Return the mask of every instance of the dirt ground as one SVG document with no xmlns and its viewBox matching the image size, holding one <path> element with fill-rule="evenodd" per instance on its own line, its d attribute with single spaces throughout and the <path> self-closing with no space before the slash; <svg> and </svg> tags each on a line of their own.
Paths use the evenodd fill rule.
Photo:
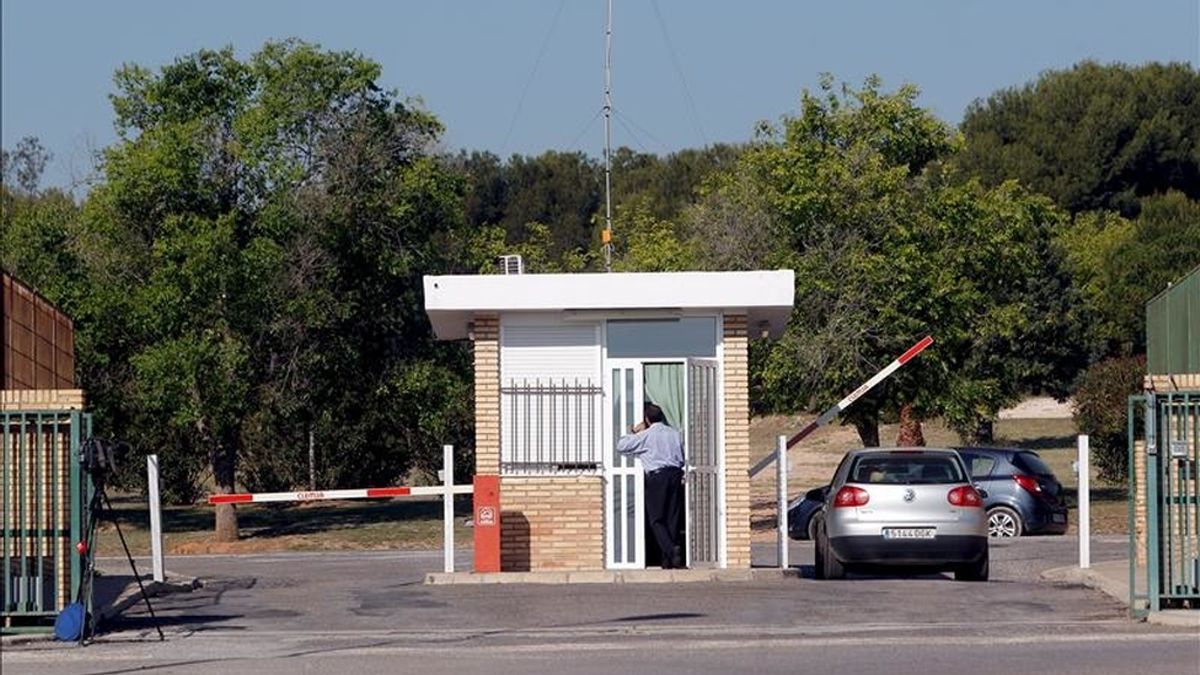
<svg viewBox="0 0 1200 675">
<path fill-rule="evenodd" d="M 1074 514 L 1077 480 L 1073 468 L 1077 430 L 1072 419 L 1047 404 L 1031 408 L 1040 411 L 1040 417 L 1023 418 L 1003 417 L 995 424 L 996 445 L 1034 450 L 1049 464 L 1067 491 L 1067 500 L 1072 509 L 1070 532 L 1075 532 Z M 816 431 L 789 452 L 788 494 L 793 499 L 808 490 L 827 483 L 843 454 L 862 445 L 854 428 L 834 423 Z M 1102 483 L 1094 474 L 1092 480 L 1092 531 L 1097 534 L 1119 534 L 1127 531 L 1127 504 L 1123 487 Z M 775 473 L 772 467 L 758 475 L 752 482 L 752 530 L 754 541 L 774 540 L 776 526 Z M 774 450 L 777 436 L 793 434 L 810 420 L 810 416 L 765 416 L 751 420 L 752 463 Z M 924 436 L 929 446 L 953 446 L 962 444 L 957 435 L 938 420 L 924 423 Z M 883 445 L 894 445 L 898 432 L 898 425 L 881 425 L 880 438 Z"/>
</svg>

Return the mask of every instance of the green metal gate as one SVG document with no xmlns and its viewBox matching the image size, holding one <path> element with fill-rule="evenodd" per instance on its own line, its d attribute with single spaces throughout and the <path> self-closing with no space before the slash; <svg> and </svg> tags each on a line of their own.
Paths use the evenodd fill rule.
<svg viewBox="0 0 1200 675">
<path fill-rule="evenodd" d="M 1131 607 L 1135 613 L 1182 607 L 1200 608 L 1200 476 L 1200 391 L 1155 393 L 1131 397 L 1129 404 L 1129 483 L 1132 487 L 1129 510 L 1130 532 L 1130 577 Z M 1139 439 L 1136 421 L 1140 416 L 1142 432 Z"/>
<path fill-rule="evenodd" d="M 0 568 L 3 572 L 3 595 L 0 599 L 0 614 L 5 628 L 44 624 L 75 597 L 81 578 L 81 559 L 74 549 L 74 542 L 80 542 L 85 495 L 82 487 L 78 457 L 81 442 L 91 434 L 91 415 L 77 411 L 22 411 L 0 413 L 0 490 L 3 531 L 0 553 Z"/>
</svg>

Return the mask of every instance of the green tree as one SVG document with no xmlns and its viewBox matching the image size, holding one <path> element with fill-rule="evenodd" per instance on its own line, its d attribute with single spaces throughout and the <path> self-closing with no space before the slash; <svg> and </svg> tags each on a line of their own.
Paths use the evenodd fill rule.
<svg viewBox="0 0 1200 675">
<path fill-rule="evenodd" d="M 46 151 L 37 137 L 23 137 L 11 151 L 0 147 L 0 181 L 11 191 L 18 190 L 26 194 L 31 195 L 37 192 L 46 166 L 51 158 L 50 152 Z"/>
<path fill-rule="evenodd" d="M 458 398 L 467 382 L 461 354 L 432 344 L 420 306 L 420 274 L 449 267 L 460 215 L 461 183 L 428 153 L 441 129 L 434 117 L 378 86 L 380 66 L 352 52 L 329 52 L 304 42 L 272 42 L 243 62 L 229 49 L 187 55 L 156 72 L 134 65 L 118 70 L 113 101 L 120 141 L 103 154 L 104 179 L 88 199 L 83 247 L 92 281 L 91 325 L 119 326 L 119 331 L 97 328 L 92 386 L 109 405 L 108 422 L 146 446 L 181 449 L 180 464 L 193 466 L 203 457 L 219 491 L 299 483 L 296 458 L 311 431 L 327 460 L 323 480 L 338 484 L 365 477 L 391 481 L 469 431 L 469 418 Z M 236 538 L 236 515 L 231 508 L 217 508 L 217 538 Z"/>
<path fill-rule="evenodd" d="M 845 418 L 855 425 L 864 444 L 877 445 L 880 417 L 908 411 L 917 419 L 941 413 L 967 437 L 1025 388 L 1054 379 L 1052 358 L 1070 350 L 1064 307 L 1071 297 L 1049 241 L 1062 216 L 1051 203 L 1009 183 L 990 191 L 973 182 L 955 186 L 941 179 L 937 166 L 952 157 L 960 142 L 955 131 L 915 104 L 917 90 L 909 85 L 887 94 L 873 77 L 860 89 L 836 88 L 827 77 L 818 96 L 805 92 L 800 115 L 785 120 L 781 130 L 771 130 L 745 154 L 737 176 L 718 180 L 711 190 L 733 204 L 747 204 L 768 214 L 756 217 L 762 231 L 774 234 L 768 264 L 796 269 L 797 305 L 787 332 L 777 344 L 757 346 L 752 355 L 754 387 L 767 409 L 786 410 L 821 408 L 840 398 L 925 334 L 935 335 L 936 346 L 850 410 Z M 701 247 L 720 245 L 720 238 L 703 234 Z M 757 189 L 748 189 L 737 181 L 750 181 Z"/>
<path fill-rule="evenodd" d="M 648 153 L 639 153 L 623 146 L 614 150 L 612 160 L 613 197 L 618 206 L 635 206 L 638 210 L 665 221 L 676 221 L 687 208 L 696 202 L 702 185 L 711 175 L 733 169 L 743 149 L 738 146 L 718 144 L 698 149 L 685 149 L 662 156 Z"/>
<path fill-rule="evenodd" d="M 1067 70 L 1047 71 L 1036 82 L 996 92 L 987 99 L 974 102 L 967 110 L 961 126 L 966 146 L 954 163 L 967 174 L 980 177 L 986 185 L 996 185 L 1014 178 L 1074 213 L 1099 209 L 1116 210 L 1127 216 L 1137 215 L 1141 197 L 1179 189 L 1193 199 L 1200 198 L 1200 74 L 1189 64 L 1104 65 L 1087 60 Z"/>
<path fill-rule="evenodd" d="M 614 244 L 613 270 L 619 272 L 662 272 L 695 270 L 701 267 L 698 258 L 698 247 L 694 241 L 682 235 L 679 228 L 671 222 L 656 217 L 648 208 L 635 202 L 624 205 L 619 211 L 622 228 L 615 233 Z"/>
<path fill-rule="evenodd" d="M 499 273 L 498 259 L 505 255 L 520 255 L 527 273 L 556 273 L 581 272 L 587 268 L 596 254 L 578 248 L 559 252 L 556 256 L 551 228 L 545 224 L 533 222 L 527 224 L 520 237 L 510 237 L 502 227 L 497 225 L 484 225 L 474 229 L 465 248 L 461 262 L 465 273 Z"/>
<path fill-rule="evenodd" d="M 1088 435 L 1100 477 L 1110 482 L 1125 482 L 1128 468 L 1128 397 L 1141 391 L 1142 379 L 1146 372 L 1146 361 L 1144 357 L 1125 356 L 1099 361 L 1088 368 L 1075 395 L 1073 415 L 1078 429 Z"/>
<path fill-rule="evenodd" d="M 1109 212 L 1093 212 L 1082 214 L 1058 236 L 1058 243 L 1082 292 L 1092 351 L 1095 356 L 1136 354 L 1145 352 L 1144 304 L 1170 283 L 1200 264 L 1200 202 L 1188 199 L 1182 192 L 1143 198 L 1141 213 L 1133 221 Z"/>
<path fill-rule="evenodd" d="M 479 233 L 487 242 L 504 244 L 509 249 L 493 254 L 527 252 L 527 263 L 534 260 L 557 261 L 552 266 L 529 265 L 530 270 L 571 269 L 581 260 L 596 270 L 601 263 L 599 237 L 604 218 L 603 165 L 580 153 L 549 152 L 536 156 L 513 155 L 506 162 L 488 152 L 463 152 L 445 159 L 447 165 L 464 176 L 467 186 L 465 201 L 465 222 L 473 231 L 495 225 L 503 230 L 502 238 L 493 233 Z M 651 217 L 661 222 L 680 223 L 682 214 L 698 200 L 700 185 L 710 176 L 732 167 L 742 148 L 726 145 L 717 145 L 701 149 L 688 149 L 662 156 L 618 147 L 613 154 L 612 190 L 614 211 L 614 228 L 619 238 L 628 227 L 641 228 L 643 223 L 625 222 L 625 218 Z M 484 269 L 492 268 L 488 259 Z"/>
</svg>

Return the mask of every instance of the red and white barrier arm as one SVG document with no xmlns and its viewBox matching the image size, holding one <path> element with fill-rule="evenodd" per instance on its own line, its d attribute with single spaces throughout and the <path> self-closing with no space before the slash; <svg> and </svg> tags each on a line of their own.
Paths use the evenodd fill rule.
<svg viewBox="0 0 1200 675">
<path fill-rule="evenodd" d="M 791 448 L 806 436 L 835 418 L 861 397 L 923 351 L 933 343 L 932 336 L 926 336 L 907 350 L 900 356 L 826 411 L 787 440 L 787 448 Z M 770 453 L 750 469 L 749 476 L 754 477 L 775 461 L 777 453 Z"/>
<path fill-rule="evenodd" d="M 396 487 L 308 491 L 265 493 L 219 494 L 208 497 L 208 503 L 212 505 L 224 504 L 278 502 L 304 502 L 330 500 L 370 499 L 415 496 L 443 496 L 447 491 L 446 486 L 423 486 L 421 487 Z M 472 485 L 455 485 L 449 490 L 454 494 L 470 494 L 474 490 Z"/>
</svg>

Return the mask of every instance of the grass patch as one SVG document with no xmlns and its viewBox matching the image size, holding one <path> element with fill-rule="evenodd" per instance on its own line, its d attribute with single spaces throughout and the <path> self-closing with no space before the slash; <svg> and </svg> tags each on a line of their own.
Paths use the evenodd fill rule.
<svg viewBox="0 0 1200 675">
<path fill-rule="evenodd" d="M 322 550 L 425 549 L 442 547 L 442 504 L 438 498 L 405 500 L 321 502 L 302 504 L 250 504 L 237 506 L 241 540 L 231 543 L 217 543 L 212 537 L 214 523 L 213 506 L 174 506 L 163 509 L 164 547 L 170 555 L 213 553 Z M 138 497 L 113 498 L 113 510 L 134 555 L 148 555 L 150 550 L 149 517 L 145 501 Z M 98 537 L 97 550 L 100 555 L 121 555 L 120 542 L 112 525 L 105 523 Z M 471 529 L 463 526 L 464 518 L 456 517 L 455 545 L 470 544 L 472 537 Z M 470 513 L 470 496 L 455 499 L 456 514 Z"/>
</svg>

